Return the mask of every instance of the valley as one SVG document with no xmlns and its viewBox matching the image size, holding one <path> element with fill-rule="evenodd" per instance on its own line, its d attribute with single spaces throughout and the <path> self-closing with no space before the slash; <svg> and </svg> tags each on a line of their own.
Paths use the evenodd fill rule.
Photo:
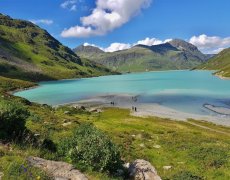
<svg viewBox="0 0 230 180">
<path fill-rule="evenodd" d="M 229 114 L 230 106 L 229 82 L 230 72 L 230 52 L 229 47 L 217 54 L 206 54 L 193 44 L 188 41 L 177 39 L 150 45 L 136 44 L 129 48 L 112 52 L 107 52 L 95 46 L 81 45 L 73 49 L 63 44 L 46 30 L 37 25 L 41 23 L 47 27 L 55 22 L 47 19 L 33 20 L 23 20 L 12 18 L 8 15 L 0 14 L 0 180 L 17 179 L 21 180 L 34 179 L 40 180 L 63 179 L 69 179 L 66 174 L 71 173 L 82 178 L 92 180 L 107 180 L 138 179 L 137 175 L 130 170 L 137 159 L 145 160 L 152 166 L 160 177 L 165 180 L 210 180 L 215 179 L 226 180 L 230 179 L 230 118 Z M 97 26 L 93 28 L 89 26 L 83 27 L 78 26 L 63 30 L 61 40 L 64 34 L 72 33 L 77 27 L 78 33 L 82 31 L 102 36 L 98 31 Z M 70 1 L 66 4 L 58 5 L 60 9 L 65 10 L 78 1 Z M 110 6 L 107 10 L 99 9 L 107 15 L 113 13 Z M 68 13 L 73 13 L 76 7 L 72 6 Z M 107 6 L 101 2 L 96 1 L 96 5 Z M 65 174 L 54 175 L 57 170 Z M 82 42 L 79 37 L 74 43 Z M 55 23 L 53 28 L 61 25 Z M 62 168 L 53 164 L 61 164 Z M 101 22 L 94 19 L 94 23 Z M 147 173 L 143 169 L 138 171 Z M 90 16 L 81 20 L 89 19 Z M 126 13 L 131 12 L 126 9 Z"/>
</svg>

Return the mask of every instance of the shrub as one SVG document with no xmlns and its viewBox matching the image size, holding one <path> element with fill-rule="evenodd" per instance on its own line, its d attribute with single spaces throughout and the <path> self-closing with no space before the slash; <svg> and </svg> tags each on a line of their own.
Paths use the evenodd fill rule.
<svg viewBox="0 0 230 180">
<path fill-rule="evenodd" d="M 26 108 L 25 108 L 20 104 L 12 102 L 5 101 L 1 101 L 0 104 L 0 138 L 10 138 L 14 136 L 16 137 L 19 135 L 26 129 L 25 124 L 26 119 L 29 115 L 29 113 Z"/>
<path fill-rule="evenodd" d="M 83 169 L 89 169 L 97 171 L 107 171 L 111 173 L 115 173 L 118 169 L 122 167 L 122 163 L 119 151 L 116 145 L 114 145 L 111 141 L 106 135 L 91 124 L 83 124 L 74 132 L 74 136 L 71 139 L 62 141 L 58 149 L 59 155 L 64 156 L 72 161 L 73 164 Z"/>
<path fill-rule="evenodd" d="M 41 146 L 42 149 L 44 149 L 48 150 L 52 152 L 56 152 L 56 146 L 53 141 L 47 138 L 45 138 L 42 143 Z"/>
</svg>

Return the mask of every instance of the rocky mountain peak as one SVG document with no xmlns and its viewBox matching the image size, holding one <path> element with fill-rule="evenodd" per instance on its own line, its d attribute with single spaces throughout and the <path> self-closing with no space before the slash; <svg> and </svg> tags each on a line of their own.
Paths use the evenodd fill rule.
<svg viewBox="0 0 230 180">
<path fill-rule="evenodd" d="M 174 39 L 168 42 L 168 43 L 180 50 L 184 50 L 192 52 L 197 51 L 199 51 L 197 47 L 190 43 L 180 39 Z"/>
<path fill-rule="evenodd" d="M 79 53 L 83 52 L 86 53 L 104 53 L 104 51 L 97 47 L 88 45 L 87 46 L 83 45 L 78 46 L 77 48 L 73 49 L 74 52 Z"/>
</svg>

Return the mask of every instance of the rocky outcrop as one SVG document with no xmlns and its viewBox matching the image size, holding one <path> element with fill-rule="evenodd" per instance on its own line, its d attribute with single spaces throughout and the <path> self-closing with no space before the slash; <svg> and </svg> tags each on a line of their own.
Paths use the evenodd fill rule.
<svg viewBox="0 0 230 180">
<path fill-rule="evenodd" d="M 141 159 L 137 159 L 139 160 L 136 160 L 132 163 L 130 165 L 128 170 L 130 178 L 130 179 L 137 180 L 161 180 L 161 179 L 157 174 L 157 172 L 155 168 L 147 161 Z"/>
<path fill-rule="evenodd" d="M 29 157 L 27 160 L 29 164 L 30 164 L 35 167 L 39 168 L 46 172 L 50 175 L 56 180 L 88 180 L 88 178 L 78 170 L 74 169 L 74 167 L 70 164 L 64 162 L 60 162 L 47 160 L 41 158 L 35 157 Z"/>
</svg>

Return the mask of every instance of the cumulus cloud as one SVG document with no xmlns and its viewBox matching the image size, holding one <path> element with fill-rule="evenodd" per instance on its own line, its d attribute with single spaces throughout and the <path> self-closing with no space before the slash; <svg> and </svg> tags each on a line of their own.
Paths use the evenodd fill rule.
<svg viewBox="0 0 230 180">
<path fill-rule="evenodd" d="M 37 24 L 41 24 L 50 25 L 54 23 L 53 20 L 47 19 L 39 19 L 37 20 L 30 20 L 32 23 Z"/>
<path fill-rule="evenodd" d="M 148 37 L 143 40 L 136 41 L 138 42 L 134 44 L 136 45 L 138 44 L 150 46 L 155 45 L 162 44 L 170 41 L 173 39 L 167 39 L 163 41 L 156 38 L 150 38 Z"/>
<path fill-rule="evenodd" d="M 77 6 L 76 3 L 77 5 L 77 0 L 66 0 L 68 1 L 64 1 L 60 6 L 64 9 L 69 9 L 71 11 L 76 11 L 77 10 Z"/>
<path fill-rule="evenodd" d="M 86 42 L 82 45 L 85 46 L 90 46 L 97 47 L 101 49 L 101 48 L 94 44 L 91 44 Z"/>
<path fill-rule="evenodd" d="M 127 49 L 128 49 L 132 46 L 130 44 L 120 43 L 112 43 L 109 47 L 102 49 L 106 52 L 111 52 Z"/>
<path fill-rule="evenodd" d="M 230 37 L 223 38 L 216 36 L 208 37 L 210 36 L 205 35 L 201 35 L 199 36 L 194 36 L 189 39 L 189 41 L 192 45 L 193 44 L 198 47 L 198 49 L 207 54 L 216 54 L 225 49 L 226 48 L 230 47 Z M 117 43 L 111 43 L 108 47 L 104 48 L 98 46 L 94 44 L 84 43 L 85 46 L 89 46 L 88 45 L 92 46 L 97 47 L 106 52 L 112 52 L 121 50 L 128 49 L 134 46 L 139 44 L 144 45 L 150 46 L 155 45 L 166 43 L 172 40 L 172 39 L 161 40 L 156 38 L 150 38 L 148 37 L 144 39 L 131 44 L 129 43 L 121 43 L 115 42 Z"/>
<path fill-rule="evenodd" d="M 154 38 L 150 38 L 148 37 L 142 40 L 140 40 L 132 44 L 128 43 L 121 43 L 115 42 L 117 43 L 111 43 L 108 47 L 104 48 L 98 46 L 94 44 L 86 43 L 82 44 L 85 46 L 92 46 L 97 47 L 106 52 L 114 52 L 116 51 L 128 49 L 136 45 L 140 44 L 149 46 L 161 44 L 171 41 L 171 39 L 161 40 Z"/>
<path fill-rule="evenodd" d="M 202 52 L 207 53 L 214 54 L 218 53 L 224 49 L 228 47 L 230 47 L 230 37 L 222 38 L 218 36 L 208 36 L 204 34 L 197 36 L 195 36 L 191 37 L 189 41 L 191 43 L 199 48 Z"/>
<path fill-rule="evenodd" d="M 128 22 L 131 18 L 139 13 L 142 9 L 147 7 L 151 4 L 151 0 L 96 0 L 96 6 L 92 11 L 92 12 L 89 16 L 81 17 L 81 24 L 83 25 L 78 25 L 65 30 L 61 33 L 62 37 L 86 37 L 98 35 L 103 35 L 119 27 Z"/>
<path fill-rule="evenodd" d="M 120 43 L 113 43 L 109 45 L 109 46 L 105 48 L 98 46 L 94 44 L 88 43 L 87 42 L 82 45 L 84 46 L 91 46 L 96 47 L 106 52 L 113 52 L 121 50 L 128 49 L 133 46 L 130 45 L 132 44 Z"/>
</svg>

